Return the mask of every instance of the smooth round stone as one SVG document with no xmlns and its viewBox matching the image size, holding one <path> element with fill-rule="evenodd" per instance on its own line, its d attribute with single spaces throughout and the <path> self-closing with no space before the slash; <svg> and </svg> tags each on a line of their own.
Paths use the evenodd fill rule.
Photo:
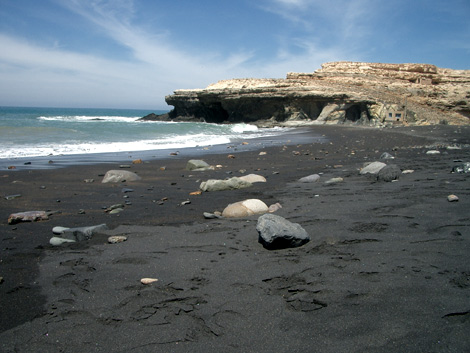
<svg viewBox="0 0 470 353">
<path fill-rule="evenodd" d="M 450 195 L 449 194 L 447 198 L 449 202 L 455 202 L 459 201 L 459 200 L 458 196 L 457 196 L 453 194 Z"/>
<path fill-rule="evenodd" d="M 52 237 L 49 242 L 51 245 L 55 246 L 59 246 L 65 243 L 72 243 L 77 242 L 74 240 L 57 237 Z"/>
<path fill-rule="evenodd" d="M 63 233 L 67 230 L 71 228 L 59 226 L 55 226 L 57 227 L 53 227 L 52 232 L 55 234 L 59 235 Z"/>
</svg>

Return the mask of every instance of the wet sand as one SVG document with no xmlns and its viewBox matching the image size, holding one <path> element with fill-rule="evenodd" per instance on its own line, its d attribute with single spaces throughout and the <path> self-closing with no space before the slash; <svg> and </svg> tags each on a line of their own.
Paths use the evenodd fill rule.
<svg viewBox="0 0 470 353">
<path fill-rule="evenodd" d="M 131 159 L 104 164 L 81 165 L 55 169 L 3 170 L 0 174 L 1 215 L 0 302 L 0 350 L 6 352 L 241 352 L 391 352 L 453 352 L 470 350 L 470 215 L 470 193 L 469 174 L 451 173 L 453 166 L 470 161 L 470 127 L 441 126 L 427 127 L 402 127 L 382 129 L 323 126 L 307 128 L 296 143 L 263 144 L 245 151 L 246 145 L 219 146 L 216 152 L 188 153 L 131 164 Z M 257 216 L 240 219 L 204 219 L 203 212 L 222 211 L 227 204 L 249 198 L 257 198 L 269 205 L 278 202 L 284 207 L 275 213 L 302 226 L 309 234 L 312 241 L 298 248 L 269 251 L 258 242 Z M 49 245 L 53 226 L 80 227 L 105 223 L 110 228 L 88 241 L 56 247 Z M 268 180 L 246 189 L 190 194 L 198 189 L 201 181 L 252 173 L 263 175 Z M 412 172 L 393 182 L 380 182 L 372 177 L 358 174 L 364 163 L 378 160 L 385 151 L 396 158 L 382 161 Z M 102 185 L 101 180 L 107 170 L 118 169 L 123 163 L 143 178 L 139 181 Z M 32 210 L 55 211 L 47 221 L 7 224 L 8 214 Z M 220 167 L 212 171 L 186 172 L 186 162 L 194 157 Z M 123 212 L 113 215 L 104 211 L 107 207 L 128 201 Z M 297 183 L 299 178 L 316 173 L 322 175 L 318 183 Z M 109 235 L 127 235 L 127 242 L 108 244 Z M 143 276 L 159 279 L 148 286 L 139 283 Z M 342 183 L 324 184 L 333 177 L 343 177 Z M 447 195 L 457 194 L 459 202 L 448 202 Z M 319 133 L 327 140 L 320 142 L 313 138 Z M 18 194 L 22 196 L 8 200 L 3 197 Z M 435 148 L 440 154 L 425 154 Z"/>
</svg>

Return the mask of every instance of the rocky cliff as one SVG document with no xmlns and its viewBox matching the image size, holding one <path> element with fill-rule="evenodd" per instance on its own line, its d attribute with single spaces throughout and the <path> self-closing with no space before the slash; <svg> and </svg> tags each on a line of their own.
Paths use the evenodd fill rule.
<svg viewBox="0 0 470 353">
<path fill-rule="evenodd" d="M 178 121 L 202 121 L 218 123 L 242 122 L 253 123 L 262 126 L 282 125 L 287 126 L 313 124 L 346 124 L 381 125 L 389 123 L 421 124 L 470 124 L 470 70 L 458 70 L 444 69 L 428 64 L 392 64 L 349 62 L 323 63 L 322 68 L 312 73 L 288 73 L 286 79 L 236 79 L 220 81 L 204 89 L 178 90 L 166 97 L 166 102 L 175 108 L 164 116 L 150 116 L 145 118 Z"/>
</svg>

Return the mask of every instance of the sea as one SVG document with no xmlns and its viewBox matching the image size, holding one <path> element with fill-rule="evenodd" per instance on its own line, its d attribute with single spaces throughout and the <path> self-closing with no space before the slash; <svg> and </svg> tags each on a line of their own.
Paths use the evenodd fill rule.
<svg viewBox="0 0 470 353">
<path fill-rule="evenodd" d="M 190 148 L 202 148 L 210 146 L 219 146 L 236 142 L 257 139 L 267 139 L 288 133 L 291 129 L 283 128 L 260 128 L 250 124 L 213 124 L 207 123 L 142 121 L 138 119 L 150 113 L 161 114 L 168 111 L 162 110 L 115 109 L 26 107 L 25 107 L 0 107 L 0 166 L 4 166 L 12 163 L 30 165 L 29 160 L 39 161 L 43 160 L 60 162 L 81 163 L 121 158 L 123 153 L 136 155 L 136 152 L 151 151 L 157 157 L 156 152 L 169 150 L 178 151 Z"/>
</svg>

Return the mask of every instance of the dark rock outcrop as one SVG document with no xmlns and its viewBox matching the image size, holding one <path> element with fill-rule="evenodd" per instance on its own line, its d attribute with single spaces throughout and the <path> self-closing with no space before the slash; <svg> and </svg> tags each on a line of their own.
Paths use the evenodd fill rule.
<svg viewBox="0 0 470 353">
<path fill-rule="evenodd" d="M 220 81 L 204 89 L 178 90 L 166 97 L 166 102 L 175 108 L 168 113 L 160 116 L 154 116 L 149 120 L 194 121 L 202 121 L 214 123 L 234 123 L 238 122 L 253 123 L 262 126 L 285 126 L 315 124 L 348 124 L 381 125 L 389 123 L 426 124 L 470 124 L 470 70 L 457 70 L 443 69 L 427 64 L 390 64 L 347 62 L 324 63 L 321 69 L 311 73 L 288 73 L 286 79 L 236 79 Z"/>
</svg>

